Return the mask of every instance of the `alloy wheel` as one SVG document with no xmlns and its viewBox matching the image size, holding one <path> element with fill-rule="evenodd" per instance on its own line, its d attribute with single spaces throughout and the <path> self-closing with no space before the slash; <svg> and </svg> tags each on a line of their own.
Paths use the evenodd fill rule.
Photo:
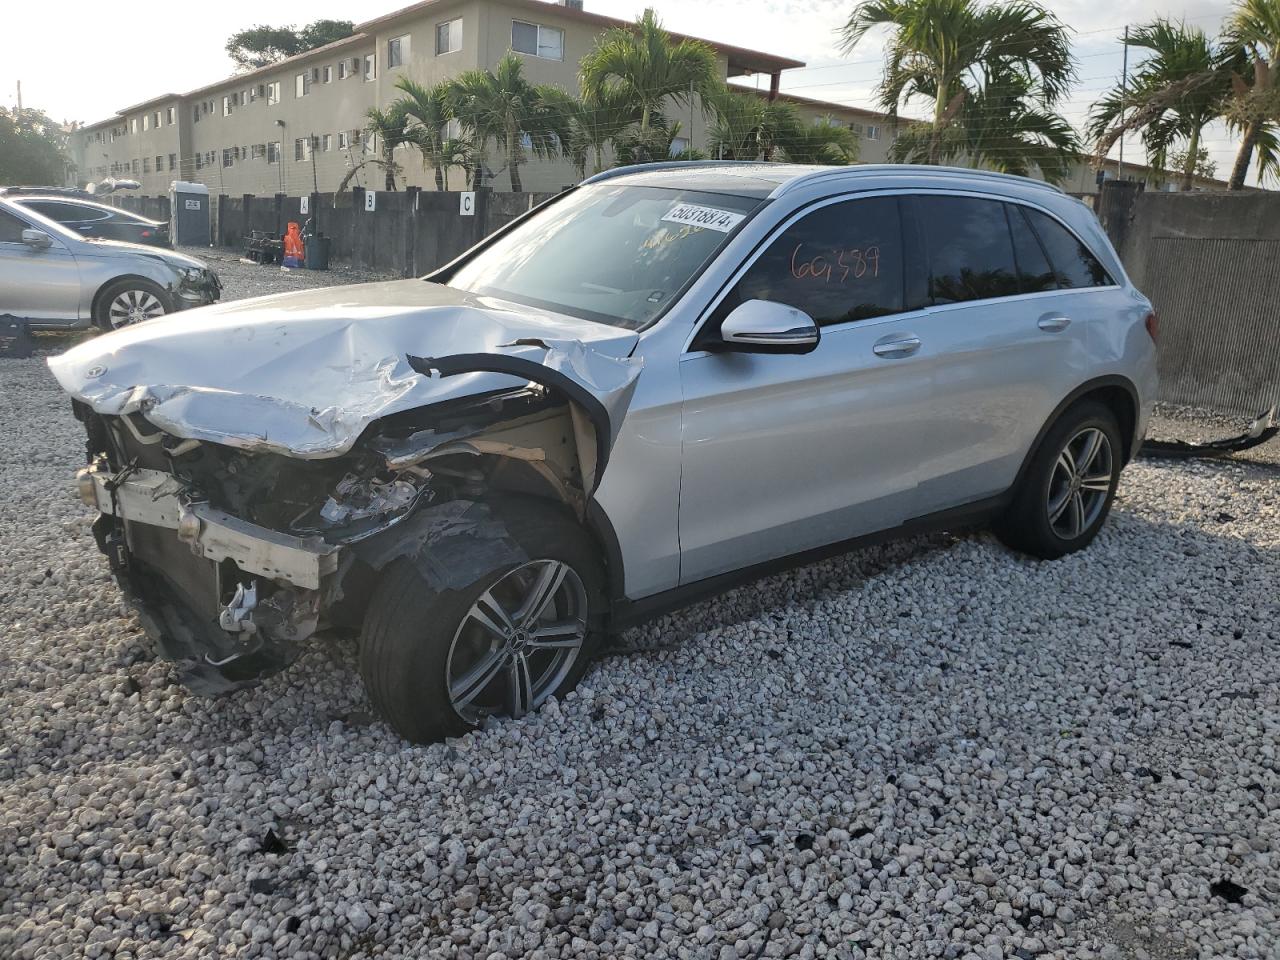
<svg viewBox="0 0 1280 960">
<path fill-rule="evenodd" d="M 504 575 L 475 601 L 455 632 L 446 663 L 446 682 L 451 705 L 461 718 L 473 723 L 485 716 L 503 715 L 517 718 L 535 709 L 559 688 L 582 652 L 587 632 L 587 595 L 580 578 L 570 566 L 556 559 L 531 560 Z"/>
<path fill-rule="evenodd" d="M 1046 500 L 1046 510 L 1050 526 L 1056 535 L 1065 540 L 1073 540 L 1083 535 L 1100 516 L 1109 496 L 1114 474 L 1114 460 L 1111 444 L 1106 434 L 1096 427 L 1086 427 L 1071 438 L 1060 453 L 1050 475 Z"/>
<path fill-rule="evenodd" d="M 164 306 L 158 298 L 146 290 L 132 289 L 121 292 L 112 300 L 108 312 L 108 318 L 112 328 L 119 328 L 165 315 Z"/>
</svg>

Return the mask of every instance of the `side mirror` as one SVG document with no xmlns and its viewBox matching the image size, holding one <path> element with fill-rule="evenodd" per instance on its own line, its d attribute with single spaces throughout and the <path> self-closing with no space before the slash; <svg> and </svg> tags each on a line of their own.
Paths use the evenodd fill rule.
<svg viewBox="0 0 1280 960">
<path fill-rule="evenodd" d="M 816 349 L 820 339 L 819 328 L 812 318 L 799 309 L 773 301 L 754 299 L 742 303 L 727 315 L 721 325 L 722 350 L 749 352 L 802 354 Z"/>
<path fill-rule="evenodd" d="M 51 236 L 42 230 L 34 229 L 23 229 L 21 236 L 22 238 L 22 243 L 34 249 L 38 249 L 42 250 L 51 247 L 53 243 Z"/>
</svg>

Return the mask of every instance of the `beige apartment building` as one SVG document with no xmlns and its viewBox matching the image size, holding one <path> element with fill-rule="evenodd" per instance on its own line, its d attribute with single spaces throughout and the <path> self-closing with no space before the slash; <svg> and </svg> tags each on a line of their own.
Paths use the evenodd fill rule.
<svg viewBox="0 0 1280 960">
<path fill-rule="evenodd" d="M 511 50 L 523 58 L 525 75 L 531 82 L 555 84 L 576 95 L 578 65 L 603 30 L 627 23 L 573 6 L 535 0 L 428 0 L 358 25 L 353 36 L 257 70 L 242 73 L 185 94 L 168 94 L 121 111 L 116 117 L 79 128 L 71 138 L 80 183 L 114 176 L 138 178 L 146 195 L 164 194 L 173 179 L 205 183 L 213 193 L 291 194 L 335 190 L 351 168 L 378 149 L 363 132 L 369 107 L 386 107 L 400 96 L 394 82 L 403 74 L 427 87 L 471 69 L 489 69 Z M 708 41 L 715 50 L 723 79 L 759 74 L 768 89 L 776 91 L 782 70 L 803 66 L 802 61 Z M 576 179 L 571 165 L 563 161 L 531 162 L 520 169 L 526 190 L 556 190 Z M 705 149 L 708 135 L 701 109 L 672 108 L 684 145 Z M 404 149 L 396 155 L 408 184 L 434 189 L 434 179 L 415 150 Z M 506 189 L 509 183 L 499 151 L 491 147 L 486 160 L 496 189 Z M 383 173 L 369 165 L 353 183 L 381 188 Z M 461 171 L 454 171 L 450 188 L 463 188 Z"/>
</svg>

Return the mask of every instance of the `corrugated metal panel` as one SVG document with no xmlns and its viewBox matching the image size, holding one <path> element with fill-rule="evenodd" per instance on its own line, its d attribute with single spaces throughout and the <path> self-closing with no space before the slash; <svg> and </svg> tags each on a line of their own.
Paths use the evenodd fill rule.
<svg viewBox="0 0 1280 960">
<path fill-rule="evenodd" d="M 1159 363 L 1162 400 L 1250 416 L 1280 400 L 1280 240 L 1261 240 L 1154 237 L 1148 258 L 1144 289 L 1160 315 Z"/>
</svg>

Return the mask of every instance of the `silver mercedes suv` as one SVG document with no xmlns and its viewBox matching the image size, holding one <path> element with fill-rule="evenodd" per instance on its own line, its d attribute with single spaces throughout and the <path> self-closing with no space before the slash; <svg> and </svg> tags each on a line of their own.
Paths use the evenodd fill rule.
<svg viewBox="0 0 1280 960">
<path fill-rule="evenodd" d="M 370 699 L 397 731 L 418 742 L 460 733 L 494 715 L 519 716 L 576 684 L 605 637 L 629 623 L 787 564 L 879 539 L 989 521 L 1009 546 L 1046 560 L 1086 547 L 1106 519 L 1123 468 L 1142 438 L 1156 387 L 1155 318 L 1087 207 L 1044 183 L 968 170 L 899 166 L 813 167 L 687 162 L 610 170 L 553 199 L 426 278 L 302 292 L 207 307 L 182 324 L 155 321 L 95 339 L 49 361 L 89 435 L 90 464 L 78 474 L 82 497 L 100 512 L 94 533 L 149 630 L 197 690 L 226 690 L 286 666 L 319 628 L 358 634 L 360 667 Z"/>
</svg>

